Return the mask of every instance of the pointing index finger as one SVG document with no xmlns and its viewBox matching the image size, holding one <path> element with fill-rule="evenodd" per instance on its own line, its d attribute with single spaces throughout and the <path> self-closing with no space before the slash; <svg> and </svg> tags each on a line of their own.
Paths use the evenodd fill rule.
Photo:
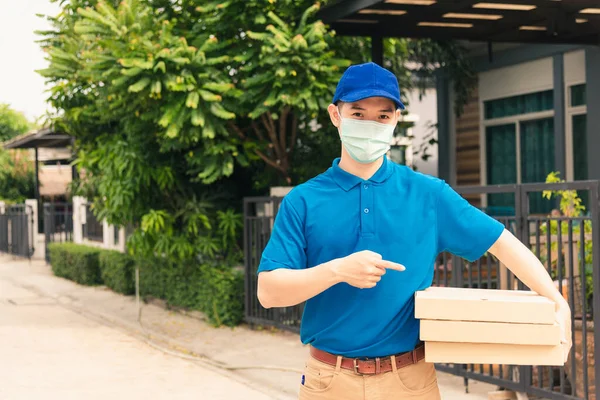
<svg viewBox="0 0 600 400">
<path fill-rule="evenodd" d="M 398 271 L 405 271 L 406 269 L 403 265 L 389 261 L 385 260 L 381 260 L 376 263 L 377 266 Z"/>
</svg>

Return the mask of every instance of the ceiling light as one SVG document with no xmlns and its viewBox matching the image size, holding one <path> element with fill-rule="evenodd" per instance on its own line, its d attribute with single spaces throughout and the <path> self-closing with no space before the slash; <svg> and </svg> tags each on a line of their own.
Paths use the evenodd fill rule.
<svg viewBox="0 0 600 400">
<path fill-rule="evenodd" d="M 337 22 L 352 23 L 356 23 L 375 24 L 379 22 L 375 20 L 359 19 L 341 19 Z"/>
<path fill-rule="evenodd" d="M 588 21 L 588 19 L 576 19 L 576 23 L 580 24 L 583 23 L 587 23 Z"/>
<path fill-rule="evenodd" d="M 364 9 L 359 11 L 360 14 L 370 14 L 391 15 L 403 15 L 407 13 L 407 11 L 401 10 L 389 10 L 369 9 Z"/>
<path fill-rule="evenodd" d="M 466 23 L 454 23 L 434 22 L 420 22 L 417 26 L 437 27 L 461 28 L 472 28 L 474 24 Z"/>
<path fill-rule="evenodd" d="M 546 27 L 538 26 L 522 26 L 518 29 L 526 31 L 546 31 L 547 29 Z"/>
<path fill-rule="evenodd" d="M 448 13 L 442 16 L 445 18 L 452 18 L 471 19 L 494 20 L 498 20 L 503 18 L 503 16 L 501 15 L 487 14 L 479 14 L 459 13 Z"/>
<path fill-rule="evenodd" d="M 477 3 L 471 7 L 475 8 L 494 9 L 501 10 L 529 11 L 534 9 L 537 7 L 534 5 L 515 4 L 501 3 Z"/>
<path fill-rule="evenodd" d="M 417 5 L 428 6 L 436 3 L 438 1 L 436 0 L 386 0 L 386 3 L 398 4 L 409 5 Z"/>
<path fill-rule="evenodd" d="M 588 8 L 580 11 L 580 13 L 587 14 L 600 14 L 600 8 Z"/>
</svg>

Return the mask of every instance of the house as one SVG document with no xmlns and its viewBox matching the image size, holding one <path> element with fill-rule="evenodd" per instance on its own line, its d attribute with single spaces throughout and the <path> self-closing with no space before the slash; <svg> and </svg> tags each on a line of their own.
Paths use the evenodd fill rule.
<svg viewBox="0 0 600 400">
<path fill-rule="evenodd" d="M 535 44 L 509 45 L 492 53 L 491 61 L 486 45 L 472 46 L 472 59 L 478 74 L 478 84 L 462 114 L 456 118 L 449 81 L 438 82 L 438 117 L 441 122 L 439 134 L 449 137 L 445 147 L 440 149 L 440 170 L 447 180 L 457 186 L 470 186 L 544 182 L 549 172 L 558 171 L 566 181 L 600 179 L 600 164 L 594 155 L 600 153 L 600 133 L 597 129 L 595 110 L 600 111 L 600 102 L 596 93 L 588 88 L 599 87 L 600 77 L 598 49 L 578 46 Z M 514 196 L 503 194 L 494 194 L 482 199 L 483 205 L 490 207 L 514 207 Z M 529 203 L 533 212 L 548 213 L 553 205 L 549 200 L 543 200 L 538 193 Z"/>
<path fill-rule="evenodd" d="M 600 87 L 600 8 L 597 1 L 587 0 L 568 1 L 522 0 L 500 1 L 456 0 L 339 0 L 330 3 L 320 11 L 320 17 L 340 35 L 371 37 L 373 61 L 383 64 L 383 38 L 390 37 L 424 38 L 461 41 L 469 47 L 479 80 L 478 85 L 462 115 L 456 118 L 454 111 L 452 85 L 442 68 L 437 79 L 436 88 L 438 134 L 438 158 L 437 175 L 455 186 L 489 185 L 544 182 L 550 172 L 557 171 L 568 180 L 600 179 L 600 158 L 595 156 L 600 149 L 600 137 L 594 128 L 600 126 L 600 113 L 592 111 L 600 106 L 600 91 L 591 89 Z M 470 200 L 483 207 L 514 208 L 514 196 L 508 194 L 470 195 Z M 554 205 L 539 195 L 531 196 L 530 206 L 533 212 L 548 213 Z"/>
</svg>

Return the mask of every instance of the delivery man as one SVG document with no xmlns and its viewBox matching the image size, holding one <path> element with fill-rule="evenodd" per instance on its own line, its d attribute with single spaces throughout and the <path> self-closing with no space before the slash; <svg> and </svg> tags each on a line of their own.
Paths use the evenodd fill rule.
<svg viewBox="0 0 600 400">
<path fill-rule="evenodd" d="M 434 261 L 439 253 L 447 251 L 471 261 L 476 260 L 489 251 L 494 255 L 531 289 L 555 302 L 558 322 L 562 325 L 566 356 L 570 347 L 570 309 L 539 260 L 499 222 L 472 206 L 442 180 L 421 174 L 390 161 L 386 156 L 402 108 L 398 81 L 391 72 L 373 63 L 350 66 L 340 79 L 328 110 L 332 124 L 338 129 L 342 144 L 341 155 L 327 171 L 292 190 L 283 200 L 275 220 L 273 231 L 259 264 L 258 299 L 265 308 L 293 306 L 306 301 L 301 328 L 301 341 L 311 346 L 300 384 L 300 399 L 374 400 L 411 399 L 435 400 L 440 398 L 434 365 L 424 362 L 424 349 L 419 340 L 419 322 L 414 316 L 414 293 L 429 287 L 432 282 Z"/>
</svg>

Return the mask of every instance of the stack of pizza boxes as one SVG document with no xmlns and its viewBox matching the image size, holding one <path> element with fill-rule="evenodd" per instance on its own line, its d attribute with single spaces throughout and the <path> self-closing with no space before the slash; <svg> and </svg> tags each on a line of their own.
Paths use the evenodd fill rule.
<svg viewBox="0 0 600 400">
<path fill-rule="evenodd" d="M 415 315 L 420 321 L 421 332 L 420 337 L 425 344 L 426 361 L 434 363 L 530 365 L 544 366 L 565 365 L 560 326 L 556 323 L 555 306 L 553 302 L 531 291 L 470 289 L 438 287 L 432 287 L 426 290 L 417 292 L 415 300 Z"/>
</svg>

